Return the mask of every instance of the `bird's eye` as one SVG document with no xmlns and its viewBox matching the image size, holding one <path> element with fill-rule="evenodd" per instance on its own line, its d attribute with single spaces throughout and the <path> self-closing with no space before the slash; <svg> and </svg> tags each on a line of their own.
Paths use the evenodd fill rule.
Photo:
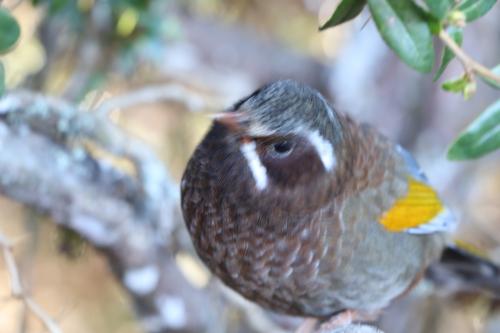
<svg viewBox="0 0 500 333">
<path fill-rule="evenodd" d="M 287 141 L 286 140 L 282 141 L 276 142 L 271 145 L 271 154 L 277 157 L 283 157 L 287 156 L 293 151 L 294 145 L 291 141 Z"/>
</svg>

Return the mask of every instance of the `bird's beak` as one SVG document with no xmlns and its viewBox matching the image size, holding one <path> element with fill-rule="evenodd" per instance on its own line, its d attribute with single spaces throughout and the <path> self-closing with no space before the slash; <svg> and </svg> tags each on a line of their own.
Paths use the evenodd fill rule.
<svg viewBox="0 0 500 333">
<path fill-rule="evenodd" d="M 270 136 L 274 134 L 274 132 L 269 130 L 257 122 L 253 121 L 245 112 L 237 111 L 233 111 L 229 112 L 222 112 L 209 115 L 214 121 L 221 124 L 227 128 L 231 132 L 242 137 L 253 138 Z"/>
<path fill-rule="evenodd" d="M 230 131 L 235 133 L 244 131 L 244 127 L 243 123 L 247 117 L 243 113 L 239 112 L 222 112 L 218 113 L 215 113 L 208 116 L 215 121 L 225 126 Z"/>
</svg>

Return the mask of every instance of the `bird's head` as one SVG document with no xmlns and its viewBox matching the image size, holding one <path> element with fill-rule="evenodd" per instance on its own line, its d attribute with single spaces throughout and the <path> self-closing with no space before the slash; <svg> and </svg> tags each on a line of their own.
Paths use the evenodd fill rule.
<svg viewBox="0 0 500 333">
<path fill-rule="evenodd" d="M 240 101 L 227 111 L 214 116 L 215 122 L 225 127 L 229 136 L 236 138 L 233 142 L 238 145 L 242 160 L 247 165 L 252 184 L 259 191 L 265 191 L 272 188 L 289 189 L 299 186 L 310 185 L 335 172 L 339 156 L 337 150 L 342 140 L 342 127 L 338 115 L 318 92 L 302 84 L 289 80 L 283 80 L 266 85 Z"/>
</svg>

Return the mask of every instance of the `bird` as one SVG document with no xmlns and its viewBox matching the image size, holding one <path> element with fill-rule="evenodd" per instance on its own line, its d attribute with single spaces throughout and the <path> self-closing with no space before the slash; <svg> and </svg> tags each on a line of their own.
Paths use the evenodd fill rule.
<svg viewBox="0 0 500 333">
<path fill-rule="evenodd" d="M 487 261 L 483 262 L 451 245 L 450 236 L 458 221 L 441 199 L 409 152 L 383 135 L 370 125 L 356 122 L 348 115 L 337 111 L 319 92 L 308 86 L 292 80 L 280 80 L 263 86 L 224 111 L 214 115 L 213 124 L 190 158 L 181 181 L 181 204 L 183 216 L 197 254 L 208 268 L 228 286 L 246 298 L 266 308 L 285 314 L 326 320 L 346 313 L 355 314 L 354 318 L 364 318 L 386 307 L 394 300 L 409 292 L 426 274 L 427 270 L 443 258 L 452 258 L 450 267 L 460 276 L 460 263 L 465 262 L 465 273 L 471 274 L 469 267 L 485 264 L 489 275 L 499 277 L 498 269 Z M 490 287 L 498 292 L 499 282 Z M 441 277 L 443 269 L 434 271 Z"/>
</svg>

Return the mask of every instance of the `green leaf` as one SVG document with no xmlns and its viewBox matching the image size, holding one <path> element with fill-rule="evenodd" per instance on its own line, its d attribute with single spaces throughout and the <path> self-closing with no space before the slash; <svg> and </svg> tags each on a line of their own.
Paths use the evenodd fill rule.
<svg viewBox="0 0 500 333">
<path fill-rule="evenodd" d="M 452 0 L 425 0 L 425 2 L 428 8 L 431 15 L 435 18 L 439 20 L 441 20 L 445 18 L 451 8 L 452 8 L 453 2 Z"/>
<path fill-rule="evenodd" d="M 497 82 L 485 77 L 481 76 L 479 77 L 486 83 L 492 87 L 498 89 L 500 89 L 500 83 Z M 500 64 L 498 64 L 498 65 L 491 69 L 491 72 L 497 75 L 498 76 L 500 76 Z"/>
<path fill-rule="evenodd" d="M 436 73 L 434 77 L 435 82 L 442 74 L 450 62 L 455 56 L 452 50 L 447 47 L 445 47 L 443 51 L 441 59 L 440 66 Z M 447 28 L 447 32 L 458 45 L 462 46 L 463 36 L 463 31 L 460 27 L 451 26 Z"/>
<path fill-rule="evenodd" d="M 458 9 L 464 13 L 466 17 L 466 21 L 469 22 L 475 20 L 484 15 L 491 9 L 496 2 L 496 0 L 465 0 L 459 5 Z"/>
<path fill-rule="evenodd" d="M 442 84 L 442 88 L 447 91 L 452 92 L 458 93 L 462 93 L 467 85 L 470 81 L 468 77 L 464 75 L 459 78 L 446 81 Z"/>
<path fill-rule="evenodd" d="M 19 38 L 20 34 L 20 29 L 19 25 L 17 21 L 8 11 L 3 8 L 0 8 L 0 53 L 4 53 L 13 47 Z"/>
<path fill-rule="evenodd" d="M 500 99 L 491 105 L 459 135 L 458 139 L 454 142 L 448 152 L 448 159 L 455 160 L 461 160 L 478 158 L 488 153 L 500 148 Z"/>
<path fill-rule="evenodd" d="M 367 0 L 342 0 L 335 10 L 334 12 L 327 22 L 318 29 L 323 30 L 341 24 L 354 18 L 360 13 L 366 4 Z"/>
<path fill-rule="evenodd" d="M 443 90 L 456 93 L 461 93 L 466 101 L 475 94 L 477 88 L 477 84 L 472 78 L 465 74 L 460 77 L 461 78 L 449 80 L 443 83 L 442 86 Z"/>
<path fill-rule="evenodd" d="M 432 70 L 434 58 L 434 51 L 432 41 L 432 35 L 426 20 L 420 9 L 413 2 L 406 0 L 368 0 L 369 8 L 378 29 L 384 40 L 405 63 L 416 70 L 422 72 L 428 72 Z"/>
<path fill-rule="evenodd" d="M 429 28 L 432 34 L 435 35 L 439 35 L 443 27 L 441 23 L 442 22 L 437 21 L 433 19 L 430 19 L 428 22 Z"/>
<path fill-rule="evenodd" d="M 0 96 L 2 96 L 4 94 L 5 90 L 5 72 L 4 68 L 3 63 L 0 62 Z"/>
</svg>

